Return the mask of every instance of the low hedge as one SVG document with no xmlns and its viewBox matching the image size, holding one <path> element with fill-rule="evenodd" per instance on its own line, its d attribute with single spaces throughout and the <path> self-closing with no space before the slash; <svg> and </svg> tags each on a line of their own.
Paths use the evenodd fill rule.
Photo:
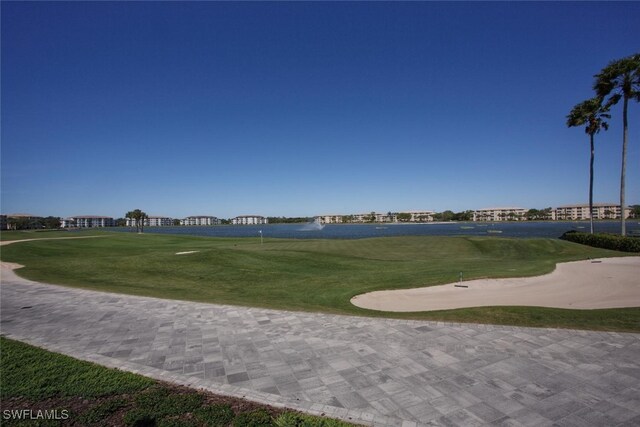
<svg viewBox="0 0 640 427">
<path fill-rule="evenodd" d="M 613 250 L 627 252 L 640 252 L 640 238 L 632 237 L 625 237 L 617 235 L 600 233 L 598 234 L 591 234 L 572 230 L 564 233 L 560 238 L 560 239 L 569 241 L 594 247 Z"/>
</svg>

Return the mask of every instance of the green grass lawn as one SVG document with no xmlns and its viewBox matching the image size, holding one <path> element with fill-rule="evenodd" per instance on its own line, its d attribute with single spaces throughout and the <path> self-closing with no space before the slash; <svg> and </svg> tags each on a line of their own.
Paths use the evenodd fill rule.
<svg viewBox="0 0 640 427">
<path fill-rule="evenodd" d="M 100 235 L 106 234 L 104 231 L 96 230 L 20 230 L 18 231 L 4 231 L 0 232 L 0 241 L 8 241 L 32 239 L 50 238 L 69 237 L 81 236 Z"/>
<path fill-rule="evenodd" d="M 311 427 L 348 427 L 352 425 L 335 420 L 309 416 L 270 407 L 235 398 L 220 396 L 159 382 L 142 376 L 100 366 L 48 351 L 16 341 L 0 337 L 0 399 L 2 403 L 2 425 L 37 426 L 93 426 L 116 425 L 137 426 L 142 425 L 175 426 L 278 426 L 293 427 L 301 425 L 303 420 Z M 38 411 L 57 411 L 59 420 L 38 420 L 28 421 L 13 419 L 6 414 L 30 408 L 36 415 Z"/>
<path fill-rule="evenodd" d="M 640 308 L 607 310 L 571 310 L 503 307 L 479 308 L 403 314 L 382 313 L 355 307 L 348 302 L 355 295 L 373 290 L 406 288 L 435 285 L 457 281 L 459 272 L 463 270 L 465 279 L 538 275 L 551 272 L 556 263 L 597 257 L 620 256 L 624 254 L 551 239 L 515 239 L 491 237 L 395 237 L 349 240 L 328 239 L 318 240 L 266 239 L 263 245 L 252 238 L 213 238 L 154 234 L 104 233 L 105 238 L 27 242 L 2 247 L 2 260 L 27 265 L 18 273 L 29 279 L 92 289 L 166 298 L 294 310 L 319 311 L 332 313 L 520 325 L 639 331 L 640 327 Z M 200 251 L 189 255 L 174 255 L 183 251 Z"/>
</svg>

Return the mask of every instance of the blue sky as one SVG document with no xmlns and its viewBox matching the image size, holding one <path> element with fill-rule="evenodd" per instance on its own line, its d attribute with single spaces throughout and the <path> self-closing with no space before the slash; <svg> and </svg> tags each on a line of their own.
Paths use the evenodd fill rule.
<svg viewBox="0 0 640 427">
<path fill-rule="evenodd" d="M 543 207 L 588 202 L 588 138 L 582 129 L 566 129 L 565 118 L 572 106 L 591 96 L 592 76 L 610 61 L 638 52 L 640 3 L 553 2 L 549 3 L 277 3 L 149 2 L 16 3 L 2 1 L 2 159 L 2 211 L 61 216 L 92 214 L 120 217 L 137 207 L 150 214 L 176 217 L 203 214 L 225 218 L 245 214 L 308 216 L 319 214 L 428 209 L 456 211 L 495 206 Z M 610 131 L 596 137 L 595 201 L 619 202 L 621 106 L 614 108 Z M 626 201 L 640 204 L 640 104 L 631 104 Z"/>
</svg>

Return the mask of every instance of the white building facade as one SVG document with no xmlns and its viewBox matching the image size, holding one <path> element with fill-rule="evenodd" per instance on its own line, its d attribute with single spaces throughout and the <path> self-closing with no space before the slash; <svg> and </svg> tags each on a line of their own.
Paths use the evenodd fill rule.
<svg viewBox="0 0 640 427">
<path fill-rule="evenodd" d="M 400 213 L 407 213 L 411 215 L 409 222 L 433 222 L 434 218 L 435 212 L 431 211 L 408 211 Z"/>
<path fill-rule="evenodd" d="M 268 224 L 268 219 L 262 216 L 252 215 L 244 215 L 242 216 L 238 216 L 232 219 L 231 223 L 235 225 L 255 225 Z"/>
<path fill-rule="evenodd" d="M 154 216 L 147 216 L 144 221 L 144 226 L 148 227 L 171 226 L 173 225 L 173 219 L 168 217 Z M 126 225 L 130 227 L 135 226 L 135 220 L 131 218 L 126 218 Z"/>
<path fill-rule="evenodd" d="M 314 216 L 314 220 L 321 223 L 322 224 L 331 224 L 342 223 L 343 221 L 343 215 L 327 214 L 323 214 L 325 215 L 319 215 L 315 217 Z"/>
<path fill-rule="evenodd" d="M 493 222 L 506 221 L 518 221 L 525 220 L 526 218 L 527 209 L 518 207 L 501 207 L 499 208 L 488 208 L 476 210 L 473 213 L 473 221 L 489 221 Z"/>
<path fill-rule="evenodd" d="M 372 222 L 379 223 L 394 223 L 398 222 L 398 215 L 402 213 L 411 215 L 410 216 L 409 222 L 432 222 L 434 219 L 435 212 L 423 210 L 425 211 L 407 211 L 396 213 L 381 213 L 373 212 L 341 215 L 337 214 L 326 214 L 315 216 L 314 219 L 322 224 L 353 223 L 368 223 Z"/>
<path fill-rule="evenodd" d="M 214 216 L 190 216 L 180 220 L 180 225 L 191 226 L 208 226 L 219 225 L 221 222 L 221 220 Z"/>
<path fill-rule="evenodd" d="M 578 205 L 571 205 L 561 206 L 553 209 L 552 214 L 554 220 L 586 220 L 590 219 L 589 208 L 589 204 L 582 204 Z M 597 203 L 593 205 L 593 220 L 614 219 L 621 219 L 621 212 L 620 205 L 611 203 Z M 625 211 L 625 219 L 629 217 L 631 209 L 627 208 Z"/>
<path fill-rule="evenodd" d="M 90 228 L 107 227 L 111 227 L 115 226 L 115 222 L 112 217 L 100 216 L 76 216 L 68 218 L 61 219 L 61 228 Z"/>
</svg>

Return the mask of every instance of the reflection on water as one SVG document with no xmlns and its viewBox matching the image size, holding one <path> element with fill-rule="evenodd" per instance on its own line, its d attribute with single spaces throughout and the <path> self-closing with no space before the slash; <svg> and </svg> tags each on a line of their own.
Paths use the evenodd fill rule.
<svg viewBox="0 0 640 427">
<path fill-rule="evenodd" d="M 333 238 L 354 239 L 389 236 L 422 236 L 426 235 L 443 236 L 483 236 L 527 238 L 534 237 L 557 238 L 568 230 L 588 231 L 588 222 L 522 222 L 478 223 L 398 224 L 331 224 L 323 225 L 314 222 L 302 226 L 298 224 L 282 224 L 247 226 L 212 226 L 190 227 L 185 226 L 173 227 L 144 227 L 149 232 L 154 233 L 220 237 L 259 237 L 261 229 L 265 238 L 286 238 L 303 239 L 314 238 L 329 239 Z M 594 223 L 596 232 L 619 233 L 621 224 L 617 221 L 608 221 Z M 629 235 L 640 235 L 640 223 L 636 220 L 628 220 L 627 231 Z M 120 227 L 108 230 L 128 232 L 130 228 Z"/>
</svg>

